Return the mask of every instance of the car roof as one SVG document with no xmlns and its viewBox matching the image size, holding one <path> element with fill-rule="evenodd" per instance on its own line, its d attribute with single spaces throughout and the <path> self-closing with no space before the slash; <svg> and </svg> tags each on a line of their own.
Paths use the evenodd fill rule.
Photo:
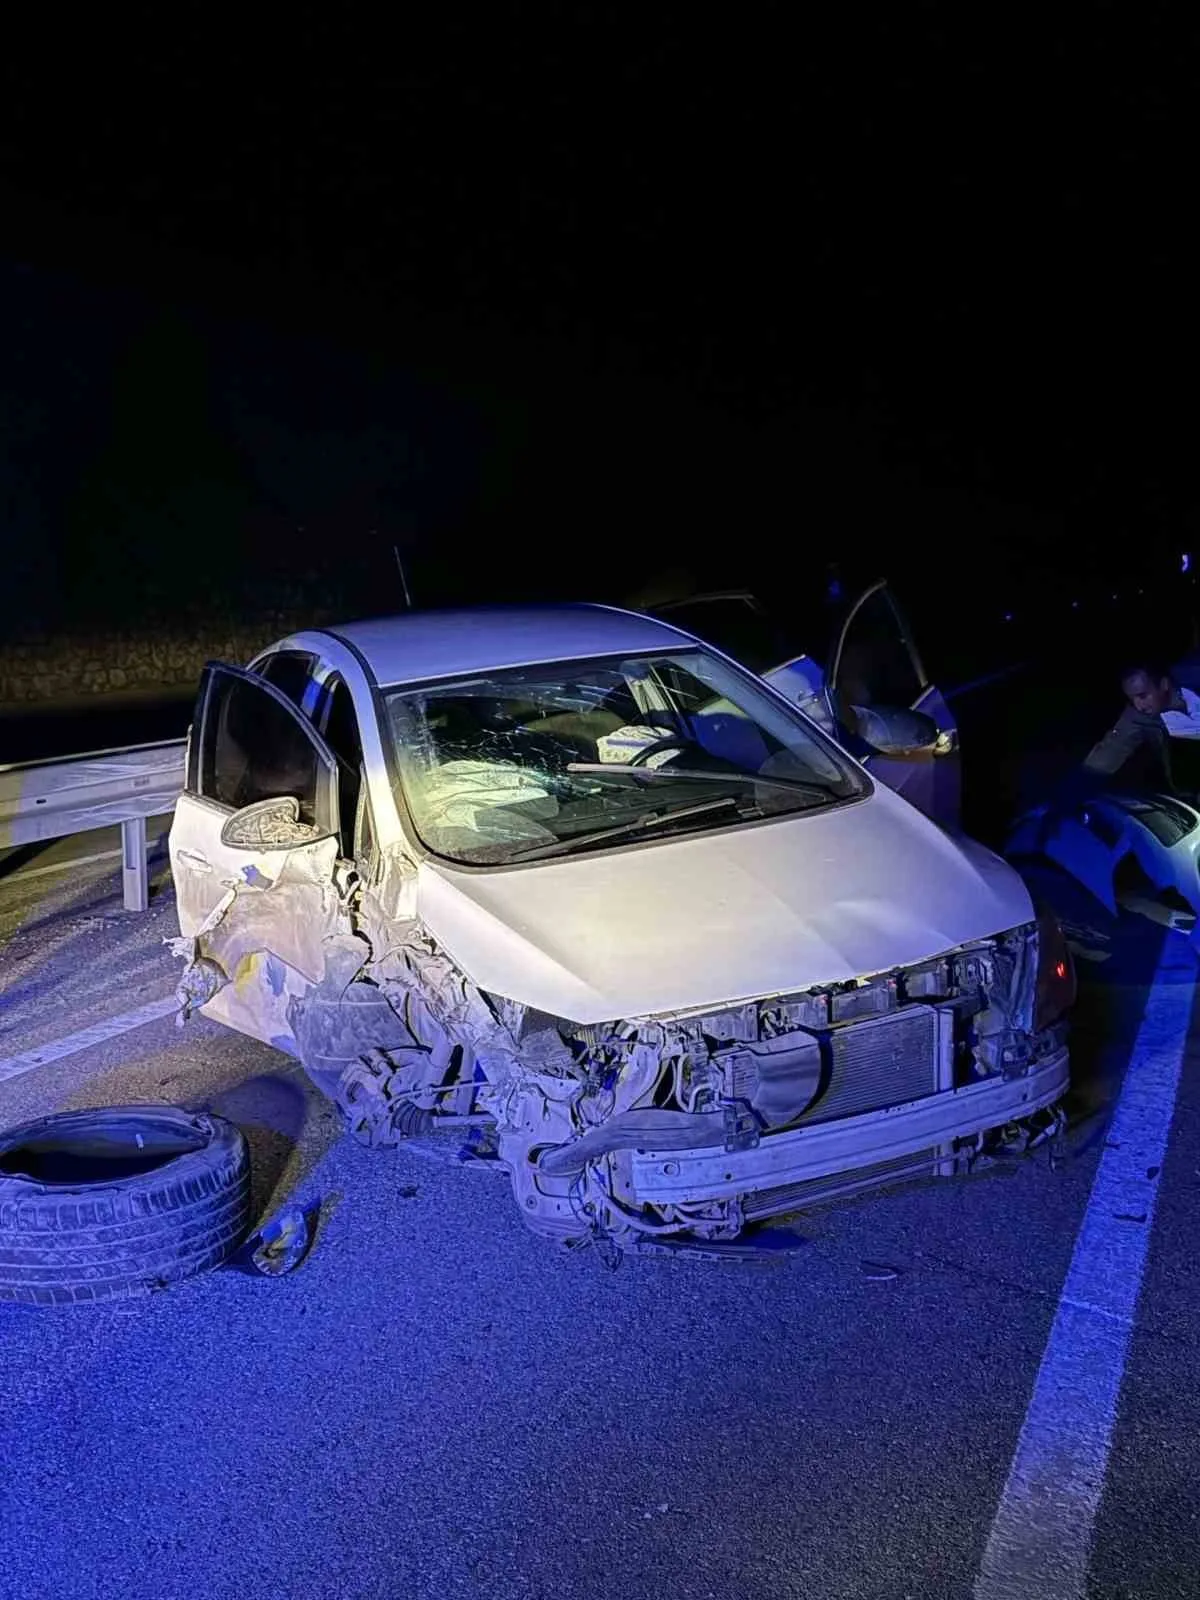
<svg viewBox="0 0 1200 1600">
<path fill-rule="evenodd" d="M 691 636 L 668 624 L 638 613 L 592 604 L 527 607 L 482 607 L 419 611 L 346 624 L 321 630 L 351 645 L 364 660 L 379 685 L 386 688 L 447 677 L 569 659 L 678 648 L 682 642 L 692 643 Z"/>
</svg>

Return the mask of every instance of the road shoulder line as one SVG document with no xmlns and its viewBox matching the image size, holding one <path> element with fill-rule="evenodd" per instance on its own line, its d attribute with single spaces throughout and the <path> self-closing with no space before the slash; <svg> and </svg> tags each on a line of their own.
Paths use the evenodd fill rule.
<svg viewBox="0 0 1200 1600">
<path fill-rule="evenodd" d="M 974 1590 L 974 1600 L 1086 1600 L 1093 1529 L 1104 1486 L 1125 1366 L 1148 1252 L 1161 1173 L 1172 1124 L 1195 999 L 1196 961 L 1185 941 L 1168 932 L 1137 1035 L 1007 1479 L 996 1512 Z"/>
<path fill-rule="evenodd" d="M 69 1035 L 0 1061 L 0 1082 L 11 1080 L 37 1067 L 60 1060 L 180 1010 L 178 999 L 172 994 Z"/>
</svg>

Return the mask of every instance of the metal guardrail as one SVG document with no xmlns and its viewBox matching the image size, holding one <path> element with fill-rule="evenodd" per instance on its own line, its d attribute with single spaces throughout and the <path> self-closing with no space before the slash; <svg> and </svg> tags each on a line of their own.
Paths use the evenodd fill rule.
<svg viewBox="0 0 1200 1600">
<path fill-rule="evenodd" d="M 148 909 L 147 817 L 170 814 L 184 785 L 186 740 L 178 740 L 19 764 L 0 765 L 0 849 L 34 843 L 119 824 L 122 831 L 123 903 L 128 910 Z"/>
</svg>

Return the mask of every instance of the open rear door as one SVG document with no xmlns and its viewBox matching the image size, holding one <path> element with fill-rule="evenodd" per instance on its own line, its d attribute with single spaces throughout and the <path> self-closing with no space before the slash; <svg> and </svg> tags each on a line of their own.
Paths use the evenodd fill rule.
<svg viewBox="0 0 1200 1600">
<path fill-rule="evenodd" d="M 901 610 L 885 581 L 869 587 L 853 606 L 844 623 L 830 666 L 827 689 L 830 713 L 841 736 L 875 777 L 937 822 L 953 831 L 961 827 L 961 773 L 957 728 L 952 712 L 937 686 L 929 681 Z M 886 754 L 871 747 L 861 732 L 865 722 L 854 708 L 919 711 L 936 723 L 938 738 L 935 750 L 902 755 Z"/>
</svg>

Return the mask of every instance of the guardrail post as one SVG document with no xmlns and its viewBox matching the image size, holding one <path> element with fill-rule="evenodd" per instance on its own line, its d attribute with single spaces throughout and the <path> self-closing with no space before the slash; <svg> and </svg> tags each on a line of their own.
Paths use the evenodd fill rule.
<svg viewBox="0 0 1200 1600">
<path fill-rule="evenodd" d="M 122 835 L 123 891 L 124 907 L 127 911 L 144 911 L 148 909 L 148 872 L 146 820 L 143 816 L 123 820 L 121 825 Z"/>
</svg>

